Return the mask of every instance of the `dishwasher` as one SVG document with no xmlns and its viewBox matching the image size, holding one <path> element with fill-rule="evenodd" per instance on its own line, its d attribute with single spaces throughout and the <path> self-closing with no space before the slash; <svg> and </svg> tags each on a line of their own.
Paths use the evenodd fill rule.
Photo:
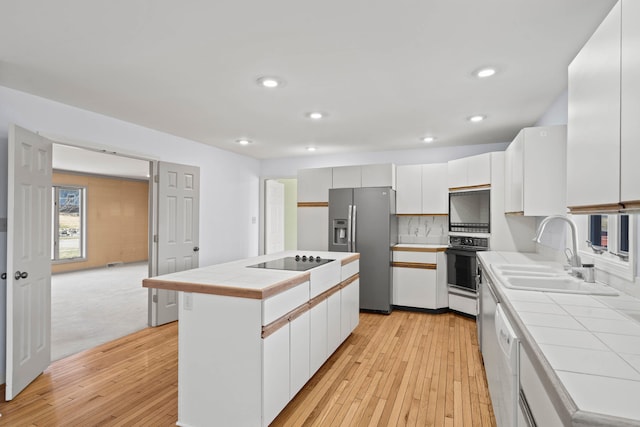
<svg viewBox="0 0 640 427">
<path fill-rule="evenodd" d="M 502 308 L 501 304 L 497 302 L 495 316 L 495 331 L 497 343 L 496 361 L 496 371 L 497 375 L 492 376 L 493 385 L 489 383 L 493 406 L 497 424 L 500 427 L 518 426 L 519 424 L 517 407 L 518 403 L 519 381 L 518 375 L 519 371 L 519 341 Z"/>
</svg>

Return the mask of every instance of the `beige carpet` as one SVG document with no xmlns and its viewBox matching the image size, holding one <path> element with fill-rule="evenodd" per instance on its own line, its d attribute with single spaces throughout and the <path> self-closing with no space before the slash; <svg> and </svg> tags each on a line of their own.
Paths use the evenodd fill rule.
<svg viewBox="0 0 640 427">
<path fill-rule="evenodd" d="M 56 360 L 96 346 L 147 327 L 147 318 L 148 290 L 142 287 L 142 279 L 148 277 L 147 262 L 97 269 L 52 275 L 52 360 Z"/>
</svg>

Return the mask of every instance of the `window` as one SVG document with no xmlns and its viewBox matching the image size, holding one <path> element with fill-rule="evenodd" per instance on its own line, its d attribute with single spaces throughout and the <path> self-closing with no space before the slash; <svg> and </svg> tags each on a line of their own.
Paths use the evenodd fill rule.
<svg viewBox="0 0 640 427">
<path fill-rule="evenodd" d="M 85 226 L 85 188 L 79 187 L 55 186 L 52 188 L 53 204 L 52 233 L 52 260 L 57 261 L 62 261 L 75 260 L 85 258 L 85 238 L 84 234 Z"/>
<path fill-rule="evenodd" d="M 589 241 L 592 246 L 592 250 L 597 254 L 607 252 L 617 256 L 626 261 L 628 257 L 629 247 L 629 215 L 591 215 L 589 218 Z"/>
</svg>

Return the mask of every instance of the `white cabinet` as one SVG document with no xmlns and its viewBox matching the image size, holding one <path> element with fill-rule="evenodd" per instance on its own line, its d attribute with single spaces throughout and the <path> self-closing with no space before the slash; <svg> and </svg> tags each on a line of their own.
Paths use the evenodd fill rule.
<svg viewBox="0 0 640 427">
<path fill-rule="evenodd" d="M 328 354 L 332 354 L 337 349 L 341 342 L 341 314 L 342 310 L 341 305 L 341 294 L 339 290 L 327 298 L 327 313 L 328 317 L 327 328 L 327 332 Z"/>
<path fill-rule="evenodd" d="M 422 213 L 422 165 L 404 165 L 397 167 L 397 180 L 396 211 L 397 214 L 418 214 Z"/>
<path fill-rule="evenodd" d="M 333 184 L 332 188 L 357 188 L 362 187 L 362 181 L 361 166 L 345 166 L 341 167 L 333 167 Z"/>
<path fill-rule="evenodd" d="M 365 165 L 361 166 L 361 181 L 362 187 L 391 187 L 392 189 L 396 189 L 396 168 L 395 164 L 376 164 L 372 165 Z"/>
<path fill-rule="evenodd" d="M 310 378 L 310 313 L 308 310 L 298 314 L 296 318 L 291 318 L 289 326 L 290 340 L 290 399 L 292 399 Z"/>
<path fill-rule="evenodd" d="M 357 326 L 359 322 L 359 279 L 356 279 L 341 289 L 341 341 L 344 341 Z"/>
<path fill-rule="evenodd" d="M 616 4 L 569 66 L 569 110 L 567 156 L 567 204 L 573 213 L 630 211 L 640 209 L 640 169 L 636 166 L 640 153 L 640 146 L 637 142 L 640 135 L 640 124 L 637 117 L 640 112 L 640 63 L 637 52 L 640 47 L 640 31 L 636 24 L 640 16 L 640 8 L 637 1 L 624 0 Z"/>
<path fill-rule="evenodd" d="M 298 202 L 328 202 L 328 191 L 332 186 L 332 168 L 316 168 L 314 169 L 302 169 L 298 170 L 297 177 Z"/>
<path fill-rule="evenodd" d="M 263 425 L 268 425 L 288 403 L 290 399 L 290 365 L 289 326 L 286 325 L 263 339 L 263 373 Z"/>
<path fill-rule="evenodd" d="M 316 207 L 312 206 L 308 207 L 303 206 L 297 208 L 297 221 L 298 225 L 297 238 L 297 248 L 300 250 L 311 250 L 328 251 L 328 238 L 329 231 L 328 220 L 328 207 L 324 206 Z"/>
<path fill-rule="evenodd" d="M 333 167 L 333 184 L 332 188 L 349 188 L 372 187 L 388 187 L 396 188 L 396 170 L 394 164 L 376 164 L 372 165 Z"/>
<path fill-rule="evenodd" d="M 446 263 L 444 249 L 396 246 L 393 250 L 393 304 L 397 306 L 430 309 L 446 308 L 448 304 L 448 298 L 446 282 Z"/>
<path fill-rule="evenodd" d="M 309 312 L 310 318 L 310 375 L 313 375 L 322 365 L 328 357 L 328 303 L 327 299 L 323 299 L 311 308 Z"/>
<path fill-rule="evenodd" d="M 545 216 L 566 213 L 566 125 L 522 129 L 505 151 L 505 213 L 516 213 L 528 216 Z"/>
<path fill-rule="evenodd" d="M 444 215 L 448 214 L 449 207 L 448 202 L 447 172 L 448 168 L 446 163 L 440 164 L 428 164 L 422 165 L 422 214 Z"/>
<path fill-rule="evenodd" d="M 420 214 L 439 215 L 448 213 L 447 163 L 441 164 L 409 165 L 397 166 L 397 181 L 396 212 L 399 214 Z"/>
<path fill-rule="evenodd" d="M 483 154 L 452 160 L 448 162 L 448 186 L 450 190 L 469 188 L 475 188 L 489 186 L 491 183 L 491 156 L 489 152 Z"/>
<path fill-rule="evenodd" d="M 621 199 L 626 209 L 640 210 L 640 168 L 637 163 L 640 158 L 640 118 L 640 57 L 637 53 L 640 49 L 640 27 L 637 23 L 640 18 L 640 2 L 624 0 L 622 4 L 623 11 L 622 18 L 622 63 L 621 86 L 621 147 L 620 152 L 621 166 Z"/>
</svg>

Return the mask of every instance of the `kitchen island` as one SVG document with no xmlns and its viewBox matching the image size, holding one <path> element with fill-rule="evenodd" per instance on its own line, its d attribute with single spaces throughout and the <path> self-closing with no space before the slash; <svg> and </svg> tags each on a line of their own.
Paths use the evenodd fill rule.
<svg viewBox="0 0 640 427">
<path fill-rule="evenodd" d="M 142 281 L 145 287 L 179 291 L 178 420 L 177 425 L 195 427 L 217 425 L 252 426 L 267 426 L 356 327 L 359 319 L 359 254 L 328 252 L 304 252 L 305 255 L 333 261 L 302 271 L 294 271 L 257 267 L 263 263 L 273 266 L 286 257 L 291 260 L 298 253 L 289 251 L 154 277 Z"/>
<path fill-rule="evenodd" d="M 515 401 L 520 405 L 511 409 L 516 411 L 524 406 L 537 425 L 588 427 L 615 426 L 623 427 L 640 426 L 640 408 L 637 403 L 640 392 L 640 300 L 599 283 L 581 283 L 582 287 L 594 290 L 582 294 L 576 291 L 516 289 L 508 287 L 500 269 L 520 270 L 519 275 L 534 285 L 536 280 L 563 270 L 562 264 L 551 262 L 537 254 L 509 252 L 483 252 L 478 254 L 482 270 L 481 301 L 490 294 L 502 308 L 520 341 L 518 371 Z M 491 367 L 487 366 L 492 350 L 489 336 L 495 329 L 486 321 L 494 318 L 495 306 L 492 314 L 484 307 L 481 314 L 481 344 L 493 405 L 496 410 L 496 390 L 491 388 Z M 503 383 L 504 373 L 497 373 Z M 533 268 L 540 272 L 536 277 Z"/>
</svg>

